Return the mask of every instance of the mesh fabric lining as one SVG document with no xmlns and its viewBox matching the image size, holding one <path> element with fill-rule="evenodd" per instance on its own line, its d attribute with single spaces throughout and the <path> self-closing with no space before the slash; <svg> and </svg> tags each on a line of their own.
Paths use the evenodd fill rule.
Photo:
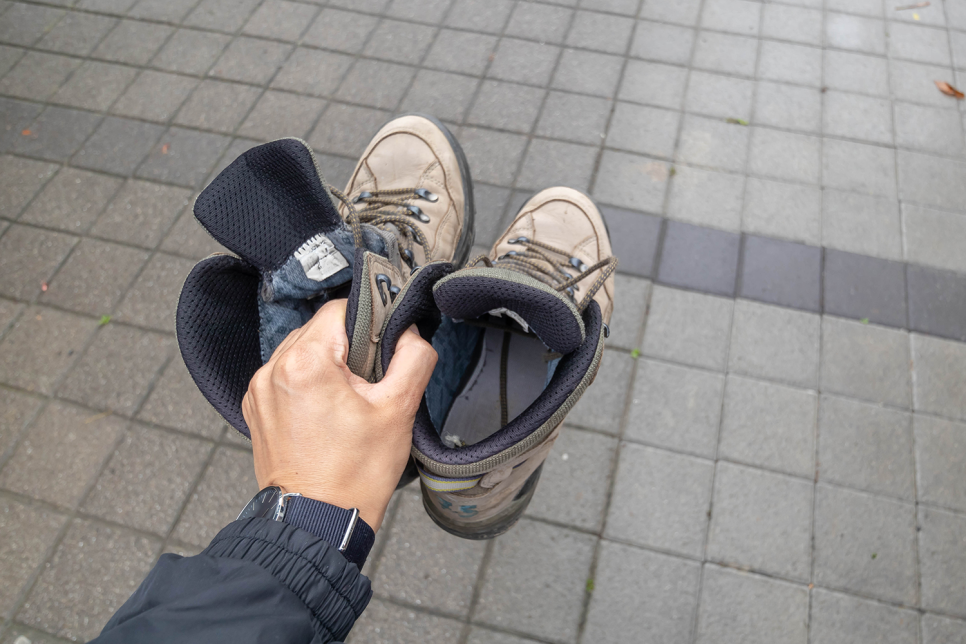
<svg viewBox="0 0 966 644">
<path fill-rule="evenodd" d="M 351 346 L 355 326 L 358 313 L 358 302 L 360 294 L 361 284 L 361 280 L 357 278 L 362 275 L 365 249 L 360 248 L 355 249 L 353 268 L 353 279 L 347 302 L 345 322 L 347 337 Z"/>
<path fill-rule="evenodd" d="M 261 270 L 277 270 L 308 239 L 316 234 L 329 232 L 342 222 L 317 171 L 312 152 L 300 140 L 283 139 L 256 147 L 243 154 L 218 175 L 197 199 L 194 210 L 196 217 L 215 239 Z"/>
<path fill-rule="evenodd" d="M 182 290 L 177 309 L 177 338 L 184 361 L 193 379 L 205 397 L 222 416 L 241 433 L 250 438 L 250 432 L 241 411 L 241 404 L 252 377 L 262 365 L 259 337 L 259 316 L 257 304 L 259 285 L 259 274 L 253 267 L 236 258 L 228 256 L 214 256 L 199 262 L 189 274 Z"/>
<path fill-rule="evenodd" d="M 474 275 L 472 270 L 465 275 L 456 275 L 437 286 L 434 290 L 436 303 L 443 314 L 455 319 L 475 319 L 494 309 L 505 308 L 521 316 L 549 349 L 566 355 L 578 348 L 583 341 L 584 330 L 575 316 L 575 312 L 560 295 L 515 281 L 484 275 Z"/>
</svg>

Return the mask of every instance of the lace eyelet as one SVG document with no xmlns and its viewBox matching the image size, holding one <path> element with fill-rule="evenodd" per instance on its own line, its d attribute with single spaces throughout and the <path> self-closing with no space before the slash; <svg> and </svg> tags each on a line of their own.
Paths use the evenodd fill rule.
<svg viewBox="0 0 966 644">
<path fill-rule="evenodd" d="M 588 267 L 583 261 L 576 257 L 572 257 L 569 262 L 571 266 L 572 266 L 578 270 L 582 273 L 586 271 Z"/>
<path fill-rule="evenodd" d="M 373 197 L 372 193 L 367 191 L 363 191 L 352 200 L 353 203 L 359 203 L 360 201 Z"/>
<path fill-rule="evenodd" d="M 511 239 L 506 242 L 510 244 L 529 243 L 529 239 L 521 236 L 521 237 Z"/>
<path fill-rule="evenodd" d="M 417 196 L 428 201 L 432 203 L 436 203 L 438 201 L 439 197 L 435 194 L 423 188 L 418 188 L 414 192 Z"/>
</svg>

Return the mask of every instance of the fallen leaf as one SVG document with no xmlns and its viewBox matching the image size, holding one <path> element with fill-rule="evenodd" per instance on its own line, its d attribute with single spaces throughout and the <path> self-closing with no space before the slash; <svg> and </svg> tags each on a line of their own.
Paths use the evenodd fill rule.
<svg viewBox="0 0 966 644">
<path fill-rule="evenodd" d="M 909 10 L 919 8 L 929 7 L 931 3 L 929 1 L 920 2 L 915 4 L 894 7 L 896 11 Z"/>
<path fill-rule="evenodd" d="M 919 14 L 915 13 L 911 15 L 915 21 L 919 21 L 920 19 L 920 18 Z"/>
<path fill-rule="evenodd" d="M 957 89 L 946 82 L 937 80 L 933 82 L 941 92 L 949 96 L 951 96 L 959 100 L 963 100 L 966 95 L 965 95 Z"/>
<path fill-rule="evenodd" d="M 48 290 L 48 286 L 47 282 L 42 282 L 41 286 L 41 290 L 44 292 L 46 292 Z"/>
<path fill-rule="evenodd" d="M 877 558 L 877 553 L 872 553 L 871 558 L 873 560 Z"/>
<path fill-rule="evenodd" d="M 112 317 L 109 315 L 102 315 L 100 319 L 99 324 L 101 326 L 107 325 L 111 321 Z"/>
<path fill-rule="evenodd" d="M 21 134 L 24 136 L 30 136 L 33 134 L 31 130 L 27 129 L 24 129 Z"/>
<path fill-rule="evenodd" d="M 107 411 L 102 413 L 91 416 L 84 420 L 84 424 L 86 425 L 109 416 L 114 412 L 111 411 Z"/>
<path fill-rule="evenodd" d="M 860 321 L 861 324 L 868 325 L 869 323 L 869 318 L 862 318 Z"/>
<path fill-rule="evenodd" d="M 736 118 L 729 118 L 725 121 L 730 124 L 736 124 L 744 126 L 748 126 L 749 124 L 747 120 Z"/>
<path fill-rule="evenodd" d="M 674 176 L 676 175 L 676 169 L 673 167 L 671 167 L 669 171 L 669 175 L 673 177 Z"/>
<path fill-rule="evenodd" d="M 167 154 L 170 148 L 169 144 L 166 143 L 162 145 L 161 152 L 163 154 Z"/>
<path fill-rule="evenodd" d="M 586 583 L 586 591 L 591 594 L 594 590 L 595 586 L 594 580 L 595 579 L 589 578 Z"/>
<path fill-rule="evenodd" d="M 639 358 L 640 354 L 640 350 L 635 348 L 631 352 L 631 357 L 635 359 Z"/>
</svg>

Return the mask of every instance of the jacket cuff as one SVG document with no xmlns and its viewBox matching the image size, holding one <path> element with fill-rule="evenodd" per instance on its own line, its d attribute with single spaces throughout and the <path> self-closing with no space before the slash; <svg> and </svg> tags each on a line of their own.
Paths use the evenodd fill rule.
<svg viewBox="0 0 966 644">
<path fill-rule="evenodd" d="M 300 598 L 325 633 L 334 635 L 339 642 L 343 640 L 368 604 L 372 594 L 370 583 L 355 564 L 348 562 L 335 547 L 307 532 L 285 523 L 261 518 L 252 518 L 231 523 L 219 532 L 202 554 L 210 556 L 241 560 L 255 563 L 267 571 L 280 583 Z"/>
</svg>

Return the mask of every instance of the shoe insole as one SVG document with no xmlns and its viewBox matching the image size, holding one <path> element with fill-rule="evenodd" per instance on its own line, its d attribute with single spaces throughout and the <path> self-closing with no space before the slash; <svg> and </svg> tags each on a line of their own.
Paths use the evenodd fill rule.
<svg viewBox="0 0 966 644">
<path fill-rule="evenodd" d="M 501 416 L 500 363 L 505 340 L 509 342 L 507 357 L 507 384 L 506 389 L 508 421 L 512 421 L 538 397 L 546 386 L 548 367 L 548 350 L 538 338 L 512 333 L 506 334 L 503 329 L 489 328 L 480 336 L 482 345 L 477 362 L 470 367 L 471 373 L 461 391 L 456 395 L 440 433 L 444 443 L 451 447 L 470 445 L 480 442 L 502 428 Z"/>
</svg>

